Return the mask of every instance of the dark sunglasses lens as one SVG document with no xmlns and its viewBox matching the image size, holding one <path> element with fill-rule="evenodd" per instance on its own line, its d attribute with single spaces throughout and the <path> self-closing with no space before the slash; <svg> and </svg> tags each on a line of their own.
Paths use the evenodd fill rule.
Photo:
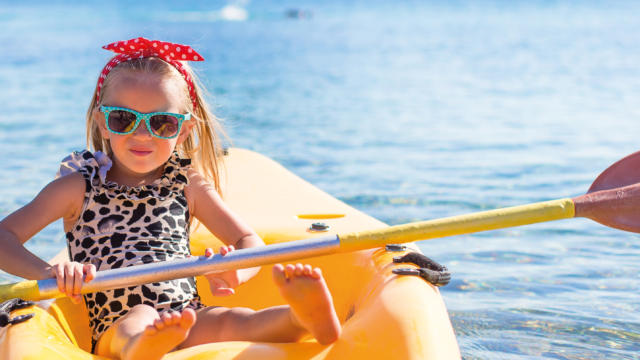
<svg viewBox="0 0 640 360">
<path fill-rule="evenodd" d="M 127 133 L 133 130 L 133 126 L 135 125 L 136 115 L 130 112 L 121 110 L 114 110 L 109 113 L 108 124 L 110 129 L 117 132 L 123 133 Z"/>
<path fill-rule="evenodd" d="M 163 137 L 172 137 L 176 135 L 178 131 L 179 121 L 175 116 L 167 115 L 155 115 L 150 118 L 150 124 L 151 128 L 155 135 Z"/>
</svg>

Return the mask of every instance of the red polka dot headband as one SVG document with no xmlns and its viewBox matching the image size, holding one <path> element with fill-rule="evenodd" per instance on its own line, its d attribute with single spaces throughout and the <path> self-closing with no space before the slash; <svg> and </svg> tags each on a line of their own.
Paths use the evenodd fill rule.
<svg viewBox="0 0 640 360">
<path fill-rule="evenodd" d="M 192 79 L 180 61 L 204 61 L 203 57 L 190 47 L 186 45 L 147 39 L 142 37 L 113 43 L 103 46 L 104 49 L 113 51 L 119 53 L 105 65 L 101 73 L 97 83 L 96 94 L 97 101 L 100 102 L 101 90 L 104 81 L 108 73 L 119 63 L 138 58 L 156 57 L 161 59 L 175 67 L 183 76 L 188 85 L 189 93 L 195 109 L 196 105 L 196 96 L 194 84 Z"/>
</svg>

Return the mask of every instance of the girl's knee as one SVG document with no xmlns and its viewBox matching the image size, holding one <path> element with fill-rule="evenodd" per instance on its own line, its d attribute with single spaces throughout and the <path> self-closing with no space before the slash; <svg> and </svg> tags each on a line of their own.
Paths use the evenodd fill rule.
<svg viewBox="0 0 640 360">
<path fill-rule="evenodd" d="M 200 318 L 207 323 L 202 325 L 205 325 L 207 336 L 209 336 L 213 342 L 226 341 L 243 340 L 243 334 L 246 330 L 245 327 L 248 323 L 249 318 L 256 312 L 249 308 L 236 307 L 236 308 L 216 308 L 207 315 Z"/>
<path fill-rule="evenodd" d="M 242 307 L 234 307 L 229 309 L 226 313 L 227 316 L 231 317 L 240 318 L 240 319 L 254 315 L 256 311 L 250 308 Z"/>
<path fill-rule="evenodd" d="M 237 307 L 235 308 L 230 308 L 219 316 L 219 322 L 217 325 L 219 337 L 223 339 L 234 339 L 239 337 L 239 334 L 243 333 L 243 330 L 246 331 L 245 327 L 248 323 L 249 318 L 256 312 L 253 309 L 241 307 Z"/>
</svg>

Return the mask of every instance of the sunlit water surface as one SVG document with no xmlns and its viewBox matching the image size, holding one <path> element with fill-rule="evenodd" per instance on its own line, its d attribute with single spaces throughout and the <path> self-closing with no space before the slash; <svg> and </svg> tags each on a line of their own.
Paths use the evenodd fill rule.
<svg viewBox="0 0 640 360">
<path fill-rule="evenodd" d="M 60 159 L 73 150 L 84 148 L 84 116 L 98 73 L 110 55 L 99 47 L 109 42 L 142 36 L 192 44 L 208 61 L 196 65 L 219 115 L 225 119 L 235 146 L 253 149 L 276 159 L 298 175 L 353 206 L 392 225 L 582 194 L 603 168 L 639 148 L 640 120 L 640 6 L 633 3 L 536 1 L 532 2 L 334 2 L 191 2 L 171 5 L 117 0 L 106 5 L 90 6 L 82 2 L 54 6 L 47 2 L 0 6 L 0 105 L 0 217 L 28 202 L 55 174 Z M 634 234 L 613 230 L 586 220 L 572 220 L 422 242 L 422 251 L 450 268 L 454 279 L 442 291 L 465 359 L 640 359 L 640 238 Z M 49 258 L 64 246 L 60 222 L 53 224 L 32 239 L 27 246 L 43 258 Z M 304 11 L 305 18 L 293 19 L 285 15 L 292 7 Z M 16 280 L 3 273 L 1 280 Z"/>
</svg>

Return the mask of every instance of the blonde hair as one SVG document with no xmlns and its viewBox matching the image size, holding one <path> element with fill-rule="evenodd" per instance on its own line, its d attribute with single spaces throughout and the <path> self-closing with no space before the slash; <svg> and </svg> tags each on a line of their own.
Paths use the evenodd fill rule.
<svg viewBox="0 0 640 360">
<path fill-rule="evenodd" d="M 195 91 L 195 105 L 190 96 L 187 84 L 182 75 L 171 65 L 155 56 L 146 58 L 134 59 L 120 63 L 110 71 L 104 81 L 101 92 L 101 99 L 104 99 L 112 84 L 125 72 L 144 74 L 151 74 L 166 78 L 174 79 L 176 84 L 182 84 L 182 90 L 184 107 L 193 115 L 191 121 L 195 121 L 195 125 L 187 139 L 175 148 L 179 154 L 192 159 L 192 165 L 197 171 L 214 184 L 216 191 L 221 194 L 220 175 L 220 170 L 223 160 L 223 150 L 221 140 L 228 139 L 222 127 L 221 122 L 211 111 L 203 96 L 205 91 L 196 75 L 187 63 L 182 63 L 185 69 L 193 80 Z M 99 106 L 96 89 L 93 94 L 86 118 L 86 128 L 87 146 L 92 151 L 101 151 L 111 156 L 112 152 L 109 142 L 101 136 L 99 125 L 95 120 L 95 113 Z"/>
</svg>

